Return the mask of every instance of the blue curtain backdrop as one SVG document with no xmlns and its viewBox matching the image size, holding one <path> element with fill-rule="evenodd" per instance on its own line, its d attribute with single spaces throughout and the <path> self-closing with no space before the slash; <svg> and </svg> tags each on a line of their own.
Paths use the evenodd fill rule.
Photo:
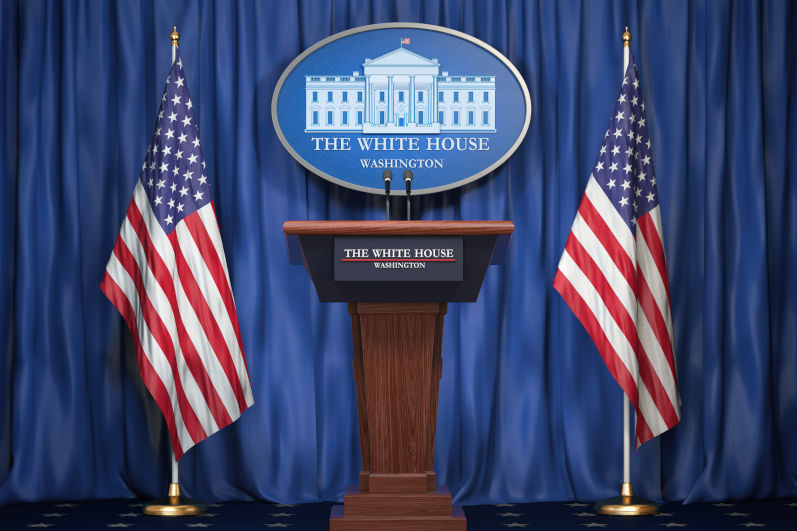
<svg viewBox="0 0 797 531">
<path fill-rule="evenodd" d="M 663 213 L 683 410 L 681 425 L 640 449 L 632 465 L 636 491 L 654 499 L 693 501 L 797 495 L 797 230 L 797 46 L 797 3 L 786 1 L 477 1 L 473 0 L 319 1 L 32 1 L 0 3 L 0 173 L 0 502 L 163 495 L 169 479 L 169 444 L 163 420 L 137 375 L 129 333 L 98 286 L 146 151 L 170 61 L 169 32 L 176 23 L 226 250 L 256 402 L 239 421 L 189 452 L 179 467 L 185 492 L 205 500 L 266 499 L 290 502 L 339 499 L 360 468 L 349 318 L 345 304 L 320 304 L 305 270 L 288 264 L 281 223 L 291 219 L 381 219 L 384 200 L 332 185 L 304 171 L 279 144 L 270 119 L 271 96 L 280 73 L 296 55 L 330 34 L 368 23 L 403 21 L 437 24 L 468 33 L 497 48 L 515 64 L 528 84 L 534 111 L 528 135 L 512 159 L 493 174 L 459 190 L 414 199 L 413 209 L 425 219 L 510 219 L 517 225 L 508 262 L 489 271 L 477 304 L 451 304 L 445 324 L 435 466 L 460 503 L 607 498 L 617 493 L 621 480 L 621 394 L 583 329 L 550 284 L 620 87 L 623 26 L 630 25 L 647 108 Z"/>
</svg>

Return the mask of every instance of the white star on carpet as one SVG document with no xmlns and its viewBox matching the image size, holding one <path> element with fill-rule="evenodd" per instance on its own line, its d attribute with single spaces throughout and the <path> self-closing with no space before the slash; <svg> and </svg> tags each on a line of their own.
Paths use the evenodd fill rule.
<svg viewBox="0 0 797 531">
<path fill-rule="evenodd" d="M 668 513 L 660 512 L 655 515 L 656 517 L 669 516 L 673 516 L 674 513 Z"/>
<path fill-rule="evenodd" d="M 65 515 L 65 513 L 46 513 L 41 515 L 43 517 L 60 517 Z"/>
<path fill-rule="evenodd" d="M 670 527 L 686 527 L 687 525 L 688 524 L 680 523 L 670 522 L 666 524 L 659 524 L 661 525 L 669 528 Z"/>
<path fill-rule="evenodd" d="M 193 523 L 187 524 L 187 527 L 199 527 L 203 528 L 208 527 L 213 525 L 215 524 L 205 523 L 200 522 L 198 523 Z"/>
<path fill-rule="evenodd" d="M 274 513 L 270 515 L 273 517 L 290 517 L 294 515 L 295 514 L 290 513 L 286 513 L 282 512 L 283 513 Z"/>
<path fill-rule="evenodd" d="M 495 507 L 513 507 L 517 504 L 496 504 Z"/>
<path fill-rule="evenodd" d="M 498 514 L 498 516 L 507 517 L 515 517 L 522 516 L 522 513 L 518 513 L 506 512 L 507 513 L 502 513 Z"/>
<path fill-rule="evenodd" d="M 264 524 L 268 527 L 281 527 L 279 528 L 291 526 L 293 524 L 278 523 L 274 523 L 272 524 Z"/>
<path fill-rule="evenodd" d="M 140 516 L 140 513 L 121 513 L 117 515 L 120 517 L 136 517 Z"/>
<path fill-rule="evenodd" d="M 731 513 L 725 513 L 726 515 L 734 517 L 741 516 L 750 516 L 750 513 L 733 512 Z"/>
<path fill-rule="evenodd" d="M 56 504 L 55 507 L 58 508 L 70 508 L 75 507 L 79 504 L 69 503 L 62 503 L 60 504 Z"/>
<path fill-rule="evenodd" d="M 44 523 L 38 523 L 34 524 L 27 524 L 26 523 L 27 527 L 34 528 L 45 528 L 51 526 L 55 525 L 54 524 Z"/>
<path fill-rule="evenodd" d="M 585 517 L 591 517 L 595 516 L 595 514 L 590 512 L 582 512 L 578 513 L 574 513 L 574 516 Z"/>
<path fill-rule="evenodd" d="M 515 527 L 526 527 L 529 525 L 525 523 L 514 522 L 512 523 L 506 523 L 502 524 L 503 526 L 508 527 L 514 528 Z"/>
<path fill-rule="evenodd" d="M 583 526 L 592 528 L 593 527 L 605 527 L 608 525 L 604 523 L 590 522 L 592 523 L 588 523 L 580 524 Z"/>
<path fill-rule="evenodd" d="M 735 505 L 729 503 L 719 502 L 721 503 L 717 503 L 713 504 L 713 506 L 718 507 L 732 507 Z"/>
<path fill-rule="evenodd" d="M 747 522 L 749 523 L 739 524 L 739 525 L 747 527 L 766 527 L 766 524 L 764 523 L 759 523 Z"/>
<path fill-rule="evenodd" d="M 275 504 L 275 507 L 279 507 L 281 508 L 286 507 L 290 508 L 295 507 L 295 504 Z"/>
<path fill-rule="evenodd" d="M 118 528 L 125 528 L 133 525 L 134 524 L 120 523 L 114 523 L 110 524 L 106 524 L 107 527 Z"/>
<path fill-rule="evenodd" d="M 586 503 L 572 502 L 574 503 L 570 503 L 566 505 L 569 507 L 587 507 L 590 505 Z"/>
</svg>

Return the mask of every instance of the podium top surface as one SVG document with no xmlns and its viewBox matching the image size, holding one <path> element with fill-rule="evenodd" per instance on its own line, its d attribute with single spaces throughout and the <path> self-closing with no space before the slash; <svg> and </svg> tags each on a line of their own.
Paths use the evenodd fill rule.
<svg viewBox="0 0 797 531">
<path fill-rule="evenodd" d="M 350 236 L 365 235 L 408 235 L 453 235 L 511 235 L 515 229 L 512 221 L 428 221 L 424 220 L 412 221 L 341 221 L 286 221 L 283 225 L 283 230 L 286 235 L 306 236 L 317 235 L 346 235 Z"/>
<path fill-rule="evenodd" d="M 491 265 L 501 265 L 505 260 L 514 225 L 511 221 L 336 221 L 286 221 L 283 225 L 290 262 L 296 265 L 303 265 L 311 277 L 321 302 L 472 302 L 476 300 L 487 269 Z M 441 237 L 460 240 L 461 274 L 434 279 L 415 277 L 409 278 L 392 274 L 377 278 L 367 275 L 336 280 L 334 271 L 337 263 L 346 261 L 335 257 L 335 243 L 338 238 L 350 238 L 376 241 L 426 239 L 434 240 Z M 405 268 L 382 268 L 386 271 L 403 271 Z M 365 263 L 369 260 L 350 260 Z M 392 258 L 385 261 L 402 261 Z"/>
</svg>

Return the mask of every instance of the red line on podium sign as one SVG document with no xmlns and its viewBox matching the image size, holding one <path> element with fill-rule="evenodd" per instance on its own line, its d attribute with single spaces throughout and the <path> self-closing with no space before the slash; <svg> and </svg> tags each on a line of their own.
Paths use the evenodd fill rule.
<svg viewBox="0 0 797 531">
<path fill-rule="evenodd" d="M 403 259 L 399 258 L 383 259 L 374 259 L 370 258 L 364 259 L 346 259 L 344 258 L 340 261 L 349 262 L 389 262 L 393 261 L 400 262 L 455 262 L 457 259 L 415 259 L 409 258 Z"/>
</svg>

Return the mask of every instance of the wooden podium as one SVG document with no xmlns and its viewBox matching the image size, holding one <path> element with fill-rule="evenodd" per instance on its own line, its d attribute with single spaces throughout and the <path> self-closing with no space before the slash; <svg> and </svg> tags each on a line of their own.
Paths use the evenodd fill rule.
<svg viewBox="0 0 797 531">
<path fill-rule="evenodd" d="M 329 527 L 333 531 L 399 530 L 403 531 L 466 530 L 466 521 L 462 508 L 453 505 L 447 487 L 437 485 L 433 467 L 438 388 L 442 365 L 441 354 L 443 322 L 448 302 L 476 302 L 487 266 L 503 263 L 514 226 L 508 221 L 287 221 L 283 225 L 292 264 L 304 264 L 322 302 L 347 302 L 352 320 L 354 357 L 353 366 L 357 395 L 362 464 L 358 488 L 349 487 L 342 506 L 333 506 Z M 433 281 L 416 279 L 413 272 L 377 272 L 382 277 L 370 278 L 377 258 L 340 258 L 337 240 L 364 241 L 366 247 L 395 246 L 395 242 L 438 242 L 442 239 L 458 246 L 456 259 L 446 258 L 429 259 L 429 269 L 439 266 L 442 277 Z M 366 263 L 361 278 L 342 278 L 335 268 L 343 261 Z M 425 260 L 410 257 L 406 263 L 412 265 Z M 399 280 L 391 280 L 390 275 L 405 276 Z M 402 260 L 382 258 L 384 262 Z"/>
</svg>

